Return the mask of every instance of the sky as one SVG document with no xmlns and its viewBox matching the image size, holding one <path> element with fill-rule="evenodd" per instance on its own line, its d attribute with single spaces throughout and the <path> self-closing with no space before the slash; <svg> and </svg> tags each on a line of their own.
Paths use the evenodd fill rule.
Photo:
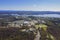
<svg viewBox="0 0 60 40">
<path fill-rule="evenodd" d="M 0 0 L 0 10 L 20 10 L 33 11 L 60 11 L 60 0 Z"/>
</svg>

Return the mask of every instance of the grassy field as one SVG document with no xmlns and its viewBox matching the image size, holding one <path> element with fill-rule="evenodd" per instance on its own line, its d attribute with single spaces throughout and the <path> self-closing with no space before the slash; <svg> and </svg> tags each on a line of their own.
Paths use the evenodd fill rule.
<svg viewBox="0 0 60 40">
<path fill-rule="evenodd" d="M 36 29 L 41 28 L 43 28 L 46 32 L 47 28 L 47 25 L 41 24 L 37 25 L 35 25 Z"/>
</svg>

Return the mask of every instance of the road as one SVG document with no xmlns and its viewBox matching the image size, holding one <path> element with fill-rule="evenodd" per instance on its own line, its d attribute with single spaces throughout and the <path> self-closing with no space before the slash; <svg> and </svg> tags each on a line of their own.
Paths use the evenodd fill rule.
<svg viewBox="0 0 60 40">
<path fill-rule="evenodd" d="M 38 31 L 35 39 L 33 40 L 40 40 L 41 34 L 40 36 L 40 32 Z"/>
</svg>

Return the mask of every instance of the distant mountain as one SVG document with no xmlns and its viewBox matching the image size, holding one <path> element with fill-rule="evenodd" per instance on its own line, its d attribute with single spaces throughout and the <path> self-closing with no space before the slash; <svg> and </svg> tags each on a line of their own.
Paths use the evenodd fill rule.
<svg viewBox="0 0 60 40">
<path fill-rule="evenodd" d="M 49 14 L 60 14 L 60 12 L 56 12 L 50 11 L 0 11 L 0 14 L 5 14 L 5 15 L 9 14 L 13 14 L 24 15 L 38 15 Z"/>
<path fill-rule="evenodd" d="M 47 11 L 0 11 L 0 18 L 3 17 L 3 18 L 7 17 L 16 16 L 32 16 L 45 17 L 56 17 L 60 18 L 60 12 Z"/>
</svg>

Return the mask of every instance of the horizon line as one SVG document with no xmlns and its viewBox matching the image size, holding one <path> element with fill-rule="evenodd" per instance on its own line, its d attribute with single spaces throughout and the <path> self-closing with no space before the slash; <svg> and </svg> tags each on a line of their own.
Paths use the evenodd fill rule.
<svg viewBox="0 0 60 40">
<path fill-rule="evenodd" d="M 1 11 L 49 11 L 56 12 L 60 12 L 60 11 L 50 10 L 7 10 L 3 9 L 5 10 L 0 10 Z"/>
</svg>

